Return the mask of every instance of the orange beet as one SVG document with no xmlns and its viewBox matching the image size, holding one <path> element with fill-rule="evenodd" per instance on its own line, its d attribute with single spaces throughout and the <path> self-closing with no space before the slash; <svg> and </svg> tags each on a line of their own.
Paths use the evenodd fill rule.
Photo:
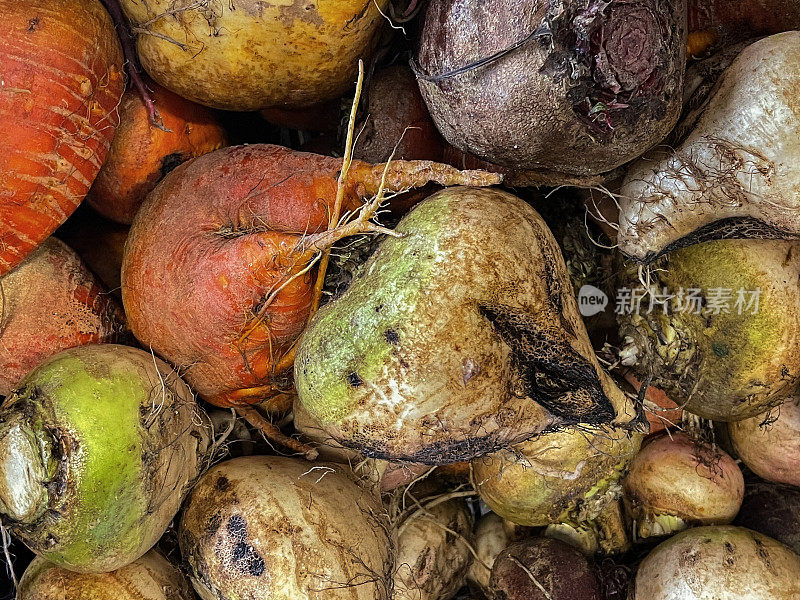
<svg viewBox="0 0 800 600">
<path fill-rule="evenodd" d="M 3 33 L 0 37 L 0 165 L 0 277 L 16 266 L 72 213 L 85 196 L 106 157 L 119 117 L 116 109 L 124 88 L 122 51 L 112 22 L 99 0 L 0 0 L 0 12 L 3 16 Z"/>
<path fill-rule="evenodd" d="M 7 395 L 27 373 L 45 359 L 65 349 L 92 343 L 116 342 L 124 329 L 124 315 L 115 300 L 105 292 L 75 252 L 56 238 L 48 238 L 14 270 L 0 278 L 0 386 L 0 395 Z"/>
<path fill-rule="evenodd" d="M 211 110 L 183 98 L 155 84 L 148 84 L 152 92 L 152 97 L 166 131 L 151 125 L 145 106 L 139 93 L 135 89 L 126 92 L 120 105 L 120 123 L 107 158 L 87 196 L 87 202 L 101 214 L 122 224 L 130 224 L 145 197 L 166 174 L 186 160 L 205 154 L 226 145 L 226 133 Z"/>
<path fill-rule="evenodd" d="M 131 227 L 122 266 L 122 296 L 131 328 L 138 339 L 178 367 L 189 384 L 205 399 L 220 406 L 260 403 L 278 374 L 275 367 L 303 330 L 310 310 L 314 272 L 302 270 L 327 243 L 322 241 L 336 194 L 342 160 L 269 145 L 250 145 L 224 148 L 179 166 L 162 181 L 145 200 Z M 500 182 L 500 177 L 481 172 L 460 172 L 449 166 L 427 161 L 398 161 L 391 163 L 386 182 L 387 191 L 401 190 L 427 183 L 488 185 Z M 378 191 L 384 166 L 353 161 L 342 210 L 354 210 Z"/>
</svg>

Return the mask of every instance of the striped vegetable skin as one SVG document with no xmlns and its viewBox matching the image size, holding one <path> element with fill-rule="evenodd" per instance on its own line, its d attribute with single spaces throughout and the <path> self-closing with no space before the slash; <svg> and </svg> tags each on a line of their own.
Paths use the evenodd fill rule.
<svg viewBox="0 0 800 600">
<path fill-rule="evenodd" d="M 124 88 L 122 51 L 112 22 L 99 0 L 0 0 L 4 26 L 0 44 L 0 151 L 0 276 L 14 268 L 70 215 L 84 198 L 106 156 L 118 121 L 117 106 Z"/>
</svg>

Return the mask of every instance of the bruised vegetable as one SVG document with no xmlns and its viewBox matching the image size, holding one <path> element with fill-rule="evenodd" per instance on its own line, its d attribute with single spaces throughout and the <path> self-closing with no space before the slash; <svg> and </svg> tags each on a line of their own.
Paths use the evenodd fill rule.
<svg viewBox="0 0 800 600">
<path fill-rule="evenodd" d="M 124 314 L 114 298 L 105 292 L 75 252 L 55 238 L 48 238 L 13 270 L 0 278 L 0 396 L 5 396 L 18 385 L 25 375 L 45 359 L 65 349 L 86 344 L 117 341 L 124 330 Z"/>
<path fill-rule="evenodd" d="M 450 600 L 461 587 L 473 558 L 468 545 L 471 541 L 472 518 L 464 500 L 452 499 L 441 503 L 421 501 L 422 506 L 400 523 L 397 532 L 397 546 L 393 576 L 392 600 Z"/>
<path fill-rule="evenodd" d="M 224 2 L 197 2 L 193 0 L 153 0 L 146 2 L 119 0 L 137 35 L 137 49 L 142 65 L 151 77 L 165 87 L 195 102 L 226 110 L 249 111 L 270 107 L 299 108 L 341 96 L 355 81 L 358 58 L 368 59 L 388 5 L 388 0 L 338 0 L 334 2 L 286 2 L 268 3 L 249 0 L 232 0 Z"/>
<path fill-rule="evenodd" d="M 391 554 L 393 542 L 377 501 L 348 478 L 345 467 L 332 464 L 319 464 L 312 468 L 306 462 L 280 457 L 254 456 L 234 459 L 215 466 L 199 482 L 187 502 L 179 528 L 179 544 L 194 588 L 203 600 L 272 599 L 388 600 L 392 566 Z"/>
<path fill-rule="evenodd" d="M 665 431 L 648 441 L 631 462 L 629 472 L 623 480 L 624 499 L 628 514 L 634 522 L 638 538 L 667 535 L 694 525 L 728 524 L 732 522 L 739 510 L 744 492 L 744 480 L 739 467 L 729 455 L 720 449 L 692 439 L 686 433 Z"/>
<path fill-rule="evenodd" d="M 190 389 L 164 362 L 141 350 L 110 344 L 77 347 L 55 355 L 33 370 L 0 408 L 0 515 L 11 532 L 35 552 L 60 566 L 76 572 L 97 573 L 119 569 L 143 555 L 158 541 L 179 509 L 182 500 L 210 458 L 211 429 L 206 416 L 195 403 Z"/>
<path fill-rule="evenodd" d="M 194 595 L 188 582 L 182 572 L 155 550 L 152 550 L 130 564 L 110 573 L 96 574 L 85 574 L 68 571 L 40 557 L 35 558 L 25 572 L 21 580 L 16 600 L 194 600 Z"/>
<path fill-rule="evenodd" d="M 0 277 L 14 268 L 70 215 L 84 198 L 107 154 L 118 120 L 117 105 L 123 92 L 122 52 L 111 20 L 99 0 L 1 0 L 0 5 L 4 31 L 0 44 L 0 71 L 2 75 L 2 92 L 0 96 L 0 204 Z"/>
<path fill-rule="evenodd" d="M 800 154 L 800 103 L 797 92 L 800 74 L 796 66 L 800 60 L 800 31 L 775 35 L 747 46 L 723 74 L 691 133 L 676 149 L 660 148 L 633 164 L 628 171 L 620 192 L 619 247 L 624 254 L 639 261 L 650 261 L 667 252 L 706 240 L 728 238 L 797 238 L 800 233 L 800 172 L 796 167 Z"/>
<path fill-rule="evenodd" d="M 313 280 L 310 262 L 325 248 L 347 234 L 377 231 L 367 220 L 366 205 L 357 219 L 335 230 L 325 232 L 336 195 L 341 160 L 268 145 L 249 145 L 221 149 L 175 168 L 150 194 L 137 215 L 129 235 L 122 270 L 123 303 L 134 335 L 143 343 L 181 368 L 187 381 L 204 399 L 221 406 L 257 403 L 281 386 L 274 379 L 292 365 L 279 363 L 303 330 L 311 308 Z M 451 167 L 425 161 L 390 163 L 385 188 L 397 191 L 429 183 L 493 185 L 500 177 L 482 172 L 460 172 Z M 362 200 L 377 195 L 385 167 L 353 161 L 345 190 L 343 211 L 359 209 Z"/>
<path fill-rule="evenodd" d="M 86 198 L 88 204 L 105 217 L 129 225 L 145 197 L 163 177 L 180 164 L 190 159 L 207 153 L 226 145 L 226 134 L 211 110 L 186 100 L 159 86 L 151 84 L 150 93 L 158 111 L 159 127 L 151 124 L 147 109 L 138 91 L 132 88 L 123 97 L 119 108 L 120 122 L 107 158 Z"/>
<path fill-rule="evenodd" d="M 567 2 L 496 0 L 478 3 L 468 0 L 433 0 L 428 4 L 416 59 L 417 80 L 432 117 L 445 139 L 459 149 L 499 165 L 519 169 L 545 169 L 579 175 L 590 175 L 608 171 L 633 159 L 663 139 L 674 126 L 680 113 L 686 46 L 686 0 L 652 0 L 603 2 L 594 0 L 571 0 Z"/>
<path fill-rule="evenodd" d="M 778 483 L 783 483 L 800 487 L 800 397 L 794 396 L 768 412 L 751 418 L 728 424 L 728 432 L 735 451 L 750 470 L 763 479 Z"/>
<path fill-rule="evenodd" d="M 493 566 L 490 583 L 491 597 L 500 600 L 601 600 L 601 586 L 593 567 L 580 552 L 564 542 L 546 538 L 534 538 L 511 545 L 499 554 Z"/>
<path fill-rule="evenodd" d="M 744 528 L 729 526 L 708 526 L 690 529 L 673 536 L 656 547 L 640 565 L 635 581 L 635 600 L 792 600 L 800 596 L 800 558 L 785 546 L 766 536 Z"/>
<path fill-rule="evenodd" d="M 800 554 L 800 488 L 761 482 L 751 482 L 746 486 L 744 499 L 739 513 L 734 521 L 735 525 L 748 528 L 773 538 L 789 547 L 795 552 Z"/>
<path fill-rule="evenodd" d="M 458 187 L 441 191 L 421 202 L 394 229 L 403 237 L 387 237 L 363 267 L 359 277 L 338 299 L 324 306 L 311 320 L 298 348 L 294 374 L 299 398 L 310 415 L 337 441 L 370 457 L 438 464 L 467 460 L 524 440 L 544 430 L 568 423 L 629 423 L 636 414 L 630 402 L 598 364 L 581 319 L 558 246 L 540 216 L 529 205 L 507 192 Z"/>
<path fill-rule="evenodd" d="M 642 435 L 611 428 L 592 428 L 583 426 L 547 433 L 501 452 L 487 455 L 472 462 L 473 483 L 480 496 L 492 510 L 505 519 L 525 526 L 565 525 L 573 530 L 568 537 L 583 545 L 599 546 L 606 553 L 623 551 L 630 545 L 622 519 L 620 503 L 621 493 L 620 480 L 641 443 Z"/>
<path fill-rule="evenodd" d="M 722 240 L 687 247 L 665 257 L 649 271 L 649 288 L 645 288 L 636 273 L 629 272 L 621 289 L 625 293 L 620 306 L 620 336 L 627 341 L 621 352 L 622 364 L 633 366 L 639 380 L 652 377 L 652 383 L 667 393 L 674 402 L 700 417 L 722 421 L 736 421 L 763 413 L 795 392 L 800 378 L 800 289 L 797 284 L 800 273 L 800 243 L 770 240 Z"/>
</svg>

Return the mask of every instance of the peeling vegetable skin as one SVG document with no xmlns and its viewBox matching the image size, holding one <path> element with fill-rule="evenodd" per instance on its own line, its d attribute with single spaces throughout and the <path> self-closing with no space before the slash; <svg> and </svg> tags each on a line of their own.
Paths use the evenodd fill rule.
<svg viewBox="0 0 800 600">
<path fill-rule="evenodd" d="M 800 158 L 800 71 L 795 67 L 800 61 L 800 32 L 794 31 L 771 36 L 747 46 L 723 74 L 690 135 L 675 149 L 658 149 L 631 165 L 620 191 L 619 249 L 626 255 L 639 261 L 649 262 L 663 254 L 685 246 L 712 239 L 739 238 L 765 238 L 792 239 L 800 236 L 800 172 L 796 167 Z"/>
<path fill-rule="evenodd" d="M 498 555 L 493 566 L 490 581 L 490 597 L 499 600 L 602 600 L 601 587 L 595 572 L 584 555 L 571 546 L 558 540 L 543 538 L 533 538 L 511 545 Z"/>
<path fill-rule="evenodd" d="M 189 583 L 180 570 L 154 549 L 130 564 L 110 573 L 96 574 L 85 574 L 73 572 L 59 567 L 40 557 L 35 558 L 22 576 L 16 600 L 194 600 L 195 596 Z"/>
<path fill-rule="evenodd" d="M 309 414 L 339 442 L 372 457 L 436 464 L 467 460 L 523 440 L 559 423 L 627 423 L 635 417 L 633 406 L 599 366 L 590 345 L 557 244 L 539 215 L 528 205 L 507 192 L 458 187 L 440 191 L 416 206 L 395 228 L 402 238 L 386 238 L 362 269 L 360 275 L 339 299 L 324 306 L 313 318 L 298 347 L 294 374 L 299 397 Z"/>
<path fill-rule="evenodd" d="M 180 546 L 194 588 L 203 600 L 274 599 L 309 600 L 388 600 L 392 566 L 391 553 L 393 542 L 382 516 L 383 510 L 373 497 L 350 480 L 346 474 L 347 467 L 323 463 L 310 470 L 308 462 L 280 457 L 253 456 L 234 459 L 215 466 L 199 482 L 187 502 L 178 532 Z"/>
<path fill-rule="evenodd" d="M 341 160 L 270 145 L 248 145 L 220 149 L 177 167 L 148 195 L 131 228 L 122 265 L 122 297 L 132 331 L 142 343 L 181 368 L 186 380 L 203 398 L 221 407 L 262 402 L 265 393 L 243 394 L 241 390 L 274 383 L 274 366 L 303 331 L 311 305 L 314 272 L 298 273 L 317 249 L 297 250 L 306 235 L 326 230 L 335 199 Z M 386 191 L 409 189 L 429 182 L 481 184 L 482 172 L 460 172 L 451 167 L 427 161 L 392 162 L 386 180 Z M 377 194 L 384 168 L 354 160 L 349 176 L 342 211 L 360 208 L 363 199 Z M 495 176 L 488 177 L 488 185 L 500 180 Z"/>
<path fill-rule="evenodd" d="M 478 3 L 470 0 L 433 0 L 427 10 L 416 59 L 418 83 L 435 122 L 446 140 L 461 150 L 497 164 L 518 169 L 545 168 L 584 176 L 608 171 L 636 157 L 666 137 L 679 117 L 686 46 L 686 0 L 631 0 L 548 2 L 537 0 L 496 0 Z M 508 52 L 479 66 L 470 66 L 504 51 Z"/>
<path fill-rule="evenodd" d="M 67 348 L 93 343 L 116 342 L 124 329 L 124 315 L 116 300 L 105 291 L 75 252 L 58 240 L 51 237 L 46 240 L 13 270 L 0 278 L 0 396 L 8 395 L 20 382 L 26 374 L 47 358 Z"/>
<path fill-rule="evenodd" d="M 602 530 L 600 515 L 614 503 L 619 501 L 621 494 L 620 481 L 642 441 L 642 435 L 608 428 L 579 427 L 547 433 L 497 453 L 487 455 L 472 462 L 472 481 L 480 496 L 493 511 L 505 519 L 524 526 L 540 526 L 563 523 L 576 527 Z"/>
<path fill-rule="evenodd" d="M 0 67 L 3 91 L 0 99 L 0 277 L 11 270 L 56 229 L 77 207 L 85 196 L 107 154 L 118 120 L 116 108 L 123 91 L 122 51 L 112 22 L 99 0 L 0 0 L 0 12 L 3 16 L 3 35 L 0 41 Z"/>
<path fill-rule="evenodd" d="M 690 288 L 701 289 L 705 300 L 699 315 L 691 307 L 685 312 L 671 310 L 665 315 L 659 305 L 648 315 L 649 298 L 644 300 L 639 314 L 620 315 L 620 336 L 628 339 L 628 347 L 637 358 L 634 368 L 640 380 L 652 375 L 652 384 L 664 390 L 674 402 L 700 417 L 722 421 L 736 421 L 755 416 L 779 404 L 796 391 L 800 376 L 800 289 L 797 284 L 800 273 L 800 243 L 774 240 L 721 240 L 684 248 L 665 257 L 650 270 L 651 284 L 659 294 L 675 294 L 682 289 L 688 298 Z M 714 289 L 729 290 L 728 313 L 714 314 L 708 303 Z M 754 291 L 760 289 L 758 312 L 746 306 L 752 296 L 745 293 L 742 314 L 737 314 L 737 290 Z M 641 285 L 633 269 L 622 284 L 632 289 Z"/>
<path fill-rule="evenodd" d="M 793 600 L 800 596 L 800 558 L 787 547 L 764 535 L 744 528 L 731 526 L 708 526 L 690 529 L 673 536 L 656 547 L 640 565 L 635 581 L 635 600 L 773 600 Z"/>
<path fill-rule="evenodd" d="M 269 107 L 298 108 L 340 97 L 355 82 L 358 58 L 368 59 L 375 37 L 384 21 L 380 11 L 387 12 L 388 0 L 342 0 L 309 2 L 305 0 L 290 0 L 272 3 L 253 0 L 226 0 L 222 2 L 196 2 L 192 0 L 120 0 L 137 36 L 137 49 L 142 65 L 151 77 L 165 87 L 194 102 L 225 110 L 251 111 Z"/>
<path fill-rule="evenodd" d="M 749 469 L 764 480 L 800 487 L 800 398 L 792 397 L 770 411 L 751 418 L 728 424 L 729 436 L 736 452 Z"/>
<path fill-rule="evenodd" d="M 731 523 L 739 510 L 744 492 L 744 481 L 741 471 L 735 461 L 721 449 L 693 440 L 683 432 L 664 432 L 650 439 L 632 460 L 629 471 L 623 481 L 624 497 L 628 514 L 636 525 L 638 537 L 668 535 L 687 526 Z"/>
<path fill-rule="evenodd" d="M 176 514 L 186 493 L 207 463 L 210 441 L 210 425 L 186 385 L 167 365 L 149 353 L 124 346 L 107 344 L 76 347 L 57 354 L 31 372 L 0 408 L 0 515 L 11 532 L 35 552 L 60 566 L 76 572 L 97 573 L 119 569 L 144 554 L 158 541 Z"/>
<path fill-rule="evenodd" d="M 471 543 L 472 518 L 464 499 L 454 499 L 414 513 L 399 527 L 393 577 L 392 600 L 450 600 L 463 585 L 467 571 L 473 559 L 467 544 Z"/>
</svg>

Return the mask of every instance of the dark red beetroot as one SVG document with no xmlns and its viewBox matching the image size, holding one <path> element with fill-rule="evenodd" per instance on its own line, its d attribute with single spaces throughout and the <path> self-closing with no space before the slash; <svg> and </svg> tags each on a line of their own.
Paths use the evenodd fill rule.
<svg viewBox="0 0 800 600">
<path fill-rule="evenodd" d="M 582 553 L 565 542 L 548 538 L 533 538 L 510 545 L 498 555 L 493 565 L 489 586 L 491 595 L 497 600 L 601 600 L 601 586 L 594 569 Z"/>
<path fill-rule="evenodd" d="M 689 30 L 693 32 L 703 31 L 713 33 L 718 45 L 723 46 L 733 42 L 760 35 L 768 35 L 800 28 L 800 3 L 795 0 L 741 0 L 734 2 L 730 0 L 688 0 L 688 18 Z"/>
<path fill-rule="evenodd" d="M 280 385 L 275 378 L 294 364 L 289 350 L 304 328 L 312 302 L 313 272 L 306 269 L 311 259 L 344 232 L 335 235 L 324 233 L 335 200 L 341 160 L 268 145 L 248 145 L 221 149 L 179 166 L 150 193 L 131 227 L 122 267 L 122 296 L 131 327 L 138 339 L 180 368 L 183 376 L 203 398 L 222 407 L 260 403 Z M 433 182 L 445 185 L 490 185 L 499 182 L 500 177 L 480 172 L 460 172 L 448 166 L 426 161 L 406 162 L 392 162 L 386 181 L 387 191 L 401 190 Z M 353 161 L 342 210 L 353 210 L 377 193 L 384 167 Z M 365 230 L 356 226 L 349 233 Z"/>
<path fill-rule="evenodd" d="M 74 251 L 52 236 L 46 240 L 13 270 L 0 278 L 0 395 L 6 395 L 15 388 L 25 375 L 45 359 L 63 350 L 81 345 L 116 341 L 123 330 L 124 316 L 116 301 L 105 292 Z"/>
<path fill-rule="evenodd" d="M 494 163 L 516 169 L 545 169 L 588 176 L 608 171 L 638 156 L 663 139 L 674 126 L 680 113 L 686 50 L 686 0 L 642 0 L 542 2 L 511 0 L 432 0 L 427 10 L 416 60 L 418 83 L 433 118 L 444 137 L 457 148 Z"/>
<path fill-rule="evenodd" d="M 733 524 L 760 532 L 785 544 L 800 555 L 800 489 L 788 486 L 769 483 L 756 482 L 746 486 L 744 499 L 739 513 Z"/>
</svg>

